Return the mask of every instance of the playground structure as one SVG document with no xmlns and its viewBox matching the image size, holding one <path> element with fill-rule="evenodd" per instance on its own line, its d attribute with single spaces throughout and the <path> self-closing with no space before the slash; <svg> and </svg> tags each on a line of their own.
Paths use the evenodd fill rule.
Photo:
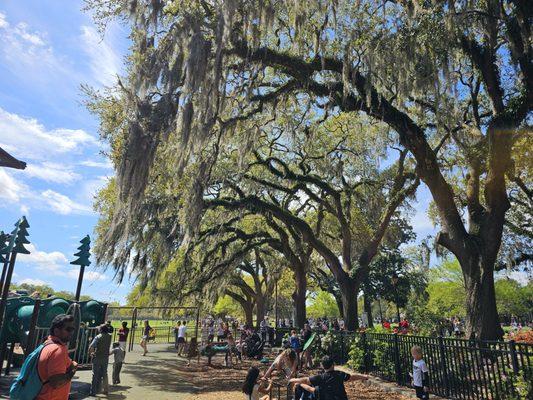
<svg viewBox="0 0 533 400">
<path fill-rule="evenodd" d="M 8 374 L 12 363 L 16 365 L 22 361 L 23 355 L 19 353 L 15 355 L 15 345 L 19 343 L 25 355 L 29 354 L 35 347 L 48 336 L 50 324 L 55 316 L 66 313 L 75 315 L 76 325 L 80 327 L 75 333 L 75 338 L 70 347 L 71 357 L 81 364 L 88 364 L 88 345 L 97 332 L 98 326 L 105 322 L 107 304 L 92 300 L 77 303 L 62 298 L 54 297 L 43 299 L 35 299 L 31 297 L 12 297 L 7 300 L 6 304 L 5 319 L 0 332 L 0 371 L 7 354 L 7 367 L 4 373 Z"/>
</svg>

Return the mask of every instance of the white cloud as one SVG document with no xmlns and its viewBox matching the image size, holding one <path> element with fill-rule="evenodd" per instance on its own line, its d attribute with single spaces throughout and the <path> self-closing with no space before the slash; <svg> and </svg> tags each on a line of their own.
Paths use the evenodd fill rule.
<svg viewBox="0 0 533 400">
<path fill-rule="evenodd" d="M 30 211 L 30 208 L 26 205 L 22 204 L 20 207 L 20 213 L 25 216 L 28 216 Z"/>
<path fill-rule="evenodd" d="M 45 46 L 46 44 L 44 37 L 41 33 L 37 32 L 30 32 L 28 24 L 22 22 L 17 24 L 13 30 L 13 33 L 20 38 L 31 45 L 38 46 Z"/>
<path fill-rule="evenodd" d="M 106 160 L 107 161 L 105 161 L 85 160 L 79 163 L 81 164 L 79 165 L 95 168 L 111 169 L 113 166 L 111 162 Z"/>
<path fill-rule="evenodd" d="M 79 179 L 80 175 L 72 171 L 70 167 L 66 165 L 49 162 L 45 162 L 40 164 L 30 164 L 26 169 L 26 175 L 38 178 L 46 181 L 51 182 L 66 184 L 71 183 Z"/>
<path fill-rule="evenodd" d="M 4 14 L 0 12 L 0 29 L 4 29 L 8 27 L 9 25 L 9 23 L 7 21 L 5 14 Z"/>
<path fill-rule="evenodd" d="M 81 38 L 84 45 L 83 48 L 90 60 L 90 66 L 93 77 L 97 82 L 105 86 L 111 86 L 115 84 L 117 79 L 117 75 L 120 70 L 121 64 L 121 60 L 119 56 L 114 50 L 112 46 L 105 36 L 103 39 L 94 27 L 86 26 L 81 26 Z"/>
<path fill-rule="evenodd" d="M 87 269 L 84 273 L 84 277 L 83 280 L 86 281 L 104 281 L 109 279 L 106 275 L 96 271 L 87 271 Z M 79 268 L 75 268 L 77 269 L 72 269 L 68 271 L 67 276 L 73 279 L 78 279 L 79 275 Z"/>
<path fill-rule="evenodd" d="M 67 129 L 63 128 L 48 130 L 40 123 L 36 119 L 23 117 L 0 108 L 0 146 L 20 159 L 28 159 L 43 160 L 67 154 L 79 152 L 83 146 L 97 144 L 96 139 L 85 131 L 78 129 Z"/>
<path fill-rule="evenodd" d="M 27 284 L 37 286 L 49 285 L 49 283 L 39 279 L 26 278 L 21 280 L 17 283 L 22 284 Z"/>
<path fill-rule="evenodd" d="M 82 213 L 80 214 L 90 213 L 92 212 L 90 207 L 73 201 L 67 196 L 59 193 L 49 189 L 42 192 L 41 195 L 44 201 L 51 209 L 60 214 L 66 215 L 75 213 L 77 214 Z"/>
<path fill-rule="evenodd" d="M 68 261 L 67 257 L 61 252 L 57 251 L 47 252 L 36 249 L 38 248 L 33 244 L 31 243 L 25 246 L 30 252 L 30 254 L 19 254 L 18 259 L 23 262 L 35 265 L 39 269 L 47 272 L 48 273 L 57 275 Z"/>
<path fill-rule="evenodd" d="M 24 195 L 29 190 L 26 185 L 16 180 L 4 169 L 0 167 L 0 199 L 3 199 L 8 202 L 12 203 L 19 202 Z"/>
</svg>

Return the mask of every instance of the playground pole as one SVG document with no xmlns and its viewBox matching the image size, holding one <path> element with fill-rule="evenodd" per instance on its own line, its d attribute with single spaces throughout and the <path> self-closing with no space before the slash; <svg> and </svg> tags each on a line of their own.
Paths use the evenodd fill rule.
<svg viewBox="0 0 533 400">
<path fill-rule="evenodd" d="M 0 333 L 2 330 L 4 319 L 4 313 L 7 301 L 8 296 L 15 263 L 16 259 L 16 252 L 12 252 L 11 255 L 7 272 L 3 286 L 2 295 L 0 303 Z"/>
<path fill-rule="evenodd" d="M 81 264 L 80 268 L 75 297 L 75 301 L 78 302 L 79 302 L 81 293 L 81 289 L 83 280 L 85 266 Z"/>
<path fill-rule="evenodd" d="M 6 260 L 3 264 L 2 273 L 0 279 L 0 292 L 3 292 L 3 286 L 5 279 L 9 263 L 9 256 L 6 256 Z"/>
</svg>

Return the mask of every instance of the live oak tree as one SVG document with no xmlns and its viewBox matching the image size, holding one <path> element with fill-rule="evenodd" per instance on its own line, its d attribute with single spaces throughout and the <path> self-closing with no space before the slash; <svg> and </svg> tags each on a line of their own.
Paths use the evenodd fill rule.
<svg viewBox="0 0 533 400">
<path fill-rule="evenodd" d="M 292 250 L 282 251 L 294 267 L 297 291 L 295 300 L 297 311 L 297 321 L 303 323 L 305 314 L 306 274 L 310 272 L 310 259 L 313 249 L 320 255 L 336 282 L 341 297 L 342 313 L 349 330 L 357 328 L 357 294 L 368 273 L 370 263 L 377 253 L 386 235 L 393 235 L 389 225 L 397 225 L 397 212 L 404 201 L 414 193 L 418 185 L 418 179 L 406 167 L 406 151 L 401 151 L 397 164 L 381 171 L 377 168 L 380 157 L 375 154 L 375 147 L 364 143 L 363 138 L 370 137 L 356 129 L 346 126 L 341 117 L 325 124 L 325 130 L 330 132 L 329 136 L 319 129 L 308 127 L 302 132 L 298 128 L 292 129 L 292 140 L 280 139 L 281 126 L 272 126 L 273 136 L 267 128 L 264 134 L 257 137 L 257 148 L 243 173 L 232 176 L 224 162 L 225 182 L 215 181 L 215 189 L 205 201 L 208 207 L 222 207 L 229 210 L 245 210 L 263 215 L 269 225 L 279 236 L 281 244 L 288 244 L 290 236 L 297 254 L 291 255 Z M 360 129 L 373 131 L 373 126 L 363 123 Z M 309 205 L 316 211 L 309 214 Z M 379 133 L 372 137 L 377 141 Z"/>
<path fill-rule="evenodd" d="M 513 204 L 509 199 L 508 182 L 521 174 L 513 173 L 513 143 L 527 130 L 528 116 L 533 108 L 533 73 L 531 35 L 531 8 L 526 0 L 450 1 L 421 2 L 408 0 L 374 1 L 174 0 L 89 0 L 101 24 L 114 17 L 128 20 L 132 28 L 132 54 L 129 58 L 129 75 L 119 83 L 125 118 L 117 159 L 118 200 L 116 204 L 118 219 L 129 221 L 138 213 L 154 163 L 164 149 L 168 148 L 179 173 L 190 162 L 197 163 L 196 186 L 190 208 L 193 225 L 201 202 L 202 188 L 217 157 L 218 145 L 232 134 L 235 127 L 251 117 L 275 118 L 278 100 L 288 96 L 309 101 L 312 107 L 331 114 L 350 112 L 363 113 L 387 125 L 396 133 L 398 142 L 416 160 L 416 174 L 432 193 L 441 229 L 437 242 L 457 257 L 466 281 L 467 334 L 485 339 L 501 337 L 494 293 L 494 270 L 497 265 L 507 211 Z M 118 220 L 113 221 L 110 237 L 117 236 Z M 462 197 L 466 202 L 464 219 Z M 128 232 L 130 223 L 121 226 Z"/>
</svg>

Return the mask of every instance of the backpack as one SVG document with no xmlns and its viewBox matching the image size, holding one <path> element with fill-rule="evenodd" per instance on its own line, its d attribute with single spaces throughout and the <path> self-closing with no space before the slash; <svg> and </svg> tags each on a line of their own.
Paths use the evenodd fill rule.
<svg viewBox="0 0 533 400">
<path fill-rule="evenodd" d="M 40 345 L 28 356 L 24 362 L 19 375 L 13 382 L 10 389 L 10 400 L 33 400 L 38 396 L 42 388 L 48 381 L 43 382 L 40 377 L 38 371 L 38 364 L 40 355 L 43 348 L 48 345 L 55 343 L 52 341 L 46 341 Z"/>
</svg>

